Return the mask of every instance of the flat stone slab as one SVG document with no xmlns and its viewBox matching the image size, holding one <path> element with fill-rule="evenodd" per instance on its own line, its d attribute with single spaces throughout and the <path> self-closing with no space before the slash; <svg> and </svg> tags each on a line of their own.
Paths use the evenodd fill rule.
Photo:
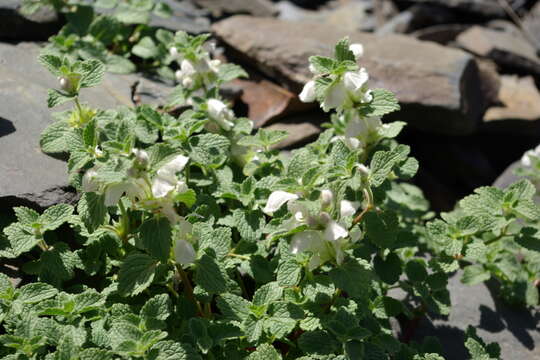
<svg viewBox="0 0 540 360">
<path fill-rule="evenodd" d="M 448 319 L 434 318 L 421 320 L 413 340 L 420 341 L 427 336 L 436 336 L 441 342 L 445 358 L 449 360 L 461 360 L 470 358 L 464 346 L 464 332 L 469 325 L 475 327 L 479 336 L 487 343 L 496 342 L 501 346 L 501 359 L 516 360 L 527 360 L 540 359 L 540 312 L 536 311 L 510 307 L 499 299 L 495 286 L 482 284 L 471 286 L 465 285 L 460 283 L 461 271 L 450 279 L 449 284 L 452 306 L 451 312 Z"/>
<path fill-rule="evenodd" d="M 36 44 L 22 43 L 18 45 L 0 44 L 0 204 L 6 204 L 10 206 L 22 204 L 37 207 L 47 207 L 60 202 L 71 202 L 75 196 L 68 186 L 66 163 L 41 153 L 39 145 L 40 134 L 52 121 L 51 113 L 59 109 L 47 109 L 47 89 L 58 87 L 57 81 L 37 60 L 40 49 Z M 136 75 L 122 75 L 106 74 L 103 82 L 99 87 L 82 90 L 81 101 L 100 108 L 112 108 L 120 105 L 133 106 L 132 95 L 132 85 L 139 81 L 136 91 L 143 102 L 159 101 L 163 97 L 158 91 L 164 91 L 164 86 L 145 79 L 141 79 Z"/>
<path fill-rule="evenodd" d="M 359 32 L 347 32 L 330 26 L 308 23 L 294 23 L 268 18 L 258 18 L 246 16 L 235 16 L 222 21 L 212 26 L 216 36 L 227 45 L 231 56 L 255 66 L 264 73 L 296 91 L 312 77 L 308 69 L 308 57 L 317 54 L 331 56 L 336 41 L 348 35 L 351 41 L 363 43 L 365 47 L 365 55 L 360 61 L 370 74 L 370 87 L 375 88 L 386 88 L 396 93 L 403 109 L 395 116 L 427 131 L 450 134 L 467 134 L 473 131 L 483 115 L 487 100 L 481 89 L 477 64 L 472 56 L 458 49 L 447 48 L 431 42 L 424 42 L 401 35 L 376 36 L 372 34 Z"/>
</svg>

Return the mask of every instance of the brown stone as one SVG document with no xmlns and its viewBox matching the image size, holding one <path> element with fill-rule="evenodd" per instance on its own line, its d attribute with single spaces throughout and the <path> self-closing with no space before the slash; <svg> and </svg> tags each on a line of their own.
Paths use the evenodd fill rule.
<svg viewBox="0 0 540 360">
<path fill-rule="evenodd" d="M 501 85 L 498 96 L 502 106 L 493 107 L 488 109 L 484 117 L 484 129 L 494 131 L 502 131 L 516 134 L 531 135 L 535 134 L 540 136 L 540 94 L 534 83 L 534 79 L 531 76 L 522 78 L 506 75 L 501 77 Z"/>
<path fill-rule="evenodd" d="M 371 87 L 389 89 L 396 94 L 402 105 L 402 110 L 396 116 L 428 131 L 453 134 L 464 134 L 472 132 L 484 113 L 486 98 L 481 92 L 478 69 L 473 57 L 460 50 L 443 47 L 435 43 L 425 42 L 399 35 L 380 37 L 368 33 L 348 32 L 318 24 L 304 23 L 299 24 L 267 18 L 257 18 L 246 16 L 235 16 L 215 24 L 213 28 L 215 33 L 229 48 L 229 55 L 256 67 L 264 73 L 296 91 L 300 90 L 303 84 L 312 77 L 308 69 L 308 57 L 317 54 L 328 56 L 332 54 L 335 42 L 348 34 L 352 42 L 362 42 L 365 47 L 365 54 L 360 63 L 367 68 L 371 77 Z"/>
<path fill-rule="evenodd" d="M 250 1 L 242 0 L 193 0 L 195 4 L 208 10 L 209 10 L 214 17 L 219 18 L 225 15 L 240 14 L 247 14 L 255 16 L 273 16 L 276 11 L 272 3 L 268 0 L 248 0 Z"/>
<path fill-rule="evenodd" d="M 476 26 L 473 27 L 462 33 L 457 37 L 456 42 L 460 47 L 474 54 L 491 59 L 501 66 L 510 69 L 540 75 L 540 59 L 537 57 L 535 47 L 529 43 L 524 36 L 516 36 L 515 31 L 505 30 L 500 31 Z"/>
<path fill-rule="evenodd" d="M 304 144 L 313 139 L 321 132 L 320 128 L 313 124 L 309 121 L 304 121 L 302 122 L 283 122 L 275 123 L 265 128 L 271 130 L 282 130 L 286 131 L 290 135 L 285 139 L 271 148 L 278 149 L 282 149 L 298 147 Z"/>
</svg>

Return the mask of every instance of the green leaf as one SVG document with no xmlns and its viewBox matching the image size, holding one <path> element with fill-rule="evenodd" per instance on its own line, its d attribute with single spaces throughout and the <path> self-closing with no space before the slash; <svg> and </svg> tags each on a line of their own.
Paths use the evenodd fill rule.
<svg viewBox="0 0 540 360">
<path fill-rule="evenodd" d="M 247 211 L 239 209 L 235 209 L 233 213 L 233 217 L 234 225 L 238 230 L 242 239 L 247 241 L 254 242 L 260 240 L 263 234 L 263 230 L 265 223 L 264 216 L 262 212 L 258 210 L 252 211 Z"/>
<path fill-rule="evenodd" d="M 370 241 L 381 248 L 391 248 L 397 239 L 399 222 L 397 214 L 389 210 L 381 213 L 372 212 L 366 213 L 364 217 L 366 232 Z"/>
<path fill-rule="evenodd" d="M 371 183 L 374 187 L 378 187 L 385 181 L 395 165 L 401 161 L 405 160 L 410 151 L 409 147 L 405 145 L 399 145 L 391 151 L 379 151 L 375 153 L 371 161 L 370 166 L 371 172 L 369 178 Z"/>
<path fill-rule="evenodd" d="M 496 343 L 492 343 L 486 346 L 486 345 L 482 339 L 477 336 L 476 331 L 473 327 L 469 325 L 466 332 L 466 337 L 465 346 L 469 352 L 471 356 L 471 360 L 498 360 L 500 356 L 500 346 Z"/>
<path fill-rule="evenodd" d="M 168 219 L 164 217 L 152 217 L 144 222 L 139 229 L 139 237 L 142 247 L 152 256 L 163 263 L 167 263 L 168 258 L 169 259 L 172 241 L 172 231 L 170 223 Z"/>
<path fill-rule="evenodd" d="M 99 293 L 93 289 L 88 289 L 83 292 L 75 295 L 74 298 L 75 305 L 74 312 L 79 314 L 100 309 L 105 303 L 106 297 Z"/>
<path fill-rule="evenodd" d="M 281 360 L 282 358 L 281 356 L 275 348 L 269 344 L 262 344 L 258 346 L 256 351 L 250 354 L 247 360 Z"/>
<path fill-rule="evenodd" d="M 287 259 L 279 264 L 277 271 L 277 281 L 279 285 L 285 287 L 296 286 L 301 279 L 302 272 L 302 268 L 295 260 L 291 259 Z"/>
<path fill-rule="evenodd" d="M 277 282 L 270 282 L 258 288 L 255 292 L 253 298 L 253 305 L 257 306 L 266 305 L 278 300 L 282 297 L 283 290 Z"/>
<path fill-rule="evenodd" d="M 225 83 L 241 77 L 243 78 L 247 78 L 248 76 L 244 69 L 239 66 L 234 64 L 227 63 L 219 66 L 219 69 L 218 76 L 221 81 Z"/>
<path fill-rule="evenodd" d="M 153 297 L 145 303 L 140 312 L 140 316 L 145 322 L 147 329 L 159 329 L 166 326 L 162 323 L 171 315 L 171 301 L 168 294 L 161 294 Z"/>
<path fill-rule="evenodd" d="M 230 145 L 230 141 L 226 137 L 215 134 L 205 134 L 201 135 L 193 136 L 189 138 L 190 148 L 190 152 L 189 157 L 195 162 L 205 166 L 212 166 L 214 167 L 221 164 L 226 161 L 228 154 L 228 150 Z"/>
<path fill-rule="evenodd" d="M 231 321 L 236 321 L 241 322 L 245 320 L 249 314 L 249 308 L 251 305 L 251 303 L 245 299 L 239 296 L 230 293 L 226 293 L 218 296 L 216 303 L 224 318 L 225 319 Z"/>
<path fill-rule="evenodd" d="M 206 249 L 211 249 L 215 252 L 217 260 L 223 260 L 229 253 L 231 249 L 232 236 L 232 232 L 230 228 L 226 227 L 219 227 L 214 229 L 209 225 L 205 224 L 205 225 L 196 226 L 194 230 L 196 229 L 199 240 L 199 252 L 203 252 Z"/>
<path fill-rule="evenodd" d="M 87 60 L 81 63 L 81 74 L 80 87 L 85 88 L 92 87 L 98 85 L 102 80 L 105 72 L 105 68 L 104 64 L 100 61 L 95 59 Z"/>
<path fill-rule="evenodd" d="M 68 123 L 63 121 L 59 121 L 50 125 L 41 133 L 40 138 L 40 146 L 42 151 L 49 154 L 56 154 L 61 153 L 68 152 L 69 148 L 69 144 L 67 138 L 71 136 L 72 130 Z"/>
<path fill-rule="evenodd" d="M 174 342 L 170 340 L 161 341 L 152 346 L 149 359 L 154 360 L 200 360 L 202 359 L 196 352 L 191 345 Z"/>
<path fill-rule="evenodd" d="M 317 354 L 326 355 L 333 354 L 338 349 L 339 344 L 332 335 L 325 331 L 321 330 L 316 330 L 314 331 L 308 331 L 302 334 L 298 340 L 298 344 L 301 350 L 308 354 Z"/>
<path fill-rule="evenodd" d="M 43 54 L 38 57 L 38 62 L 45 67 L 46 67 L 48 71 L 52 73 L 53 75 L 58 77 L 62 75 L 62 73 L 60 69 L 62 65 L 62 60 L 60 57 L 50 54 Z"/>
<path fill-rule="evenodd" d="M 347 292 L 351 297 L 360 297 L 368 292 L 368 290 L 372 276 L 369 268 L 369 264 L 363 261 L 356 260 L 352 260 L 336 268 L 331 270 L 329 274 L 336 287 L 340 288 Z"/>
<path fill-rule="evenodd" d="M 22 225 L 27 225 L 31 226 L 36 223 L 39 223 L 39 217 L 40 217 L 39 213 L 32 209 L 25 207 L 19 206 L 21 207 L 17 207 L 13 208 L 13 210 L 17 218 L 18 222 Z"/>
<path fill-rule="evenodd" d="M 461 282 L 468 285 L 473 285 L 481 283 L 490 279 L 491 275 L 482 265 L 469 265 L 464 268 L 463 276 L 461 277 Z"/>
<path fill-rule="evenodd" d="M 82 195 L 77 207 L 77 210 L 90 234 L 93 233 L 96 229 L 104 223 L 107 214 L 107 210 L 104 201 L 104 195 L 100 195 L 96 193 L 90 192 Z"/>
<path fill-rule="evenodd" d="M 334 69 L 337 64 L 337 62 L 333 59 L 328 57 L 318 56 L 311 56 L 309 59 L 310 64 L 312 64 L 315 69 L 317 73 L 329 73 Z"/>
<path fill-rule="evenodd" d="M 389 113 L 400 110 L 399 104 L 395 96 L 392 92 L 382 89 L 373 89 L 372 92 L 373 99 L 365 108 L 361 110 L 362 114 L 367 117 L 382 116 Z"/>
<path fill-rule="evenodd" d="M 17 290 L 17 301 L 28 304 L 34 304 L 53 297 L 58 293 L 58 290 L 52 286 L 48 284 L 38 282 L 34 282 L 23 286 Z"/>
<path fill-rule="evenodd" d="M 159 49 L 151 37 L 146 36 L 141 39 L 132 49 L 132 53 L 144 59 L 154 58 L 159 55 Z"/>
<path fill-rule="evenodd" d="M 64 243 L 56 243 L 51 249 L 43 253 L 42 254 L 39 262 L 40 268 L 40 278 L 41 280 L 52 284 L 58 287 L 61 286 L 63 281 L 70 280 L 74 275 L 74 270 L 77 265 L 80 265 L 80 260 L 76 254 L 70 250 L 68 245 Z"/>
<path fill-rule="evenodd" d="M 73 213 L 74 209 L 71 205 L 65 204 L 58 204 L 46 209 L 40 218 L 40 221 L 43 226 L 43 231 L 50 230 L 55 230 L 70 219 Z"/>
<path fill-rule="evenodd" d="M 3 232 L 7 237 L 14 255 L 18 256 L 21 254 L 29 251 L 41 241 L 41 238 L 35 236 L 33 232 L 29 228 L 22 225 L 18 223 L 14 223 L 4 229 Z"/>
<path fill-rule="evenodd" d="M 390 285 L 391 285 L 397 282 L 402 272 L 402 264 L 401 260 L 397 254 L 392 252 L 387 255 L 385 259 L 382 259 L 378 254 L 374 259 L 374 263 L 373 261 L 375 271 L 382 281 Z"/>
<path fill-rule="evenodd" d="M 75 98 L 75 95 L 71 95 L 65 94 L 55 89 L 49 89 L 48 91 L 48 95 L 47 104 L 49 108 L 52 108 Z"/>
<path fill-rule="evenodd" d="M 190 208 L 196 203 L 197 199 L 196 193 L 193 189 L 189 189 L 186 191 L 176 195 L 175 197 L 175 201 L 178 202 L 184 203 L 188 208 Z"/>
<path fill-rule="evenodd" d="M 216 261 L 216 259 L 206 254 L 205 254 L 196 262 L 195 282 L 205 290 L 210 293 L 217 294 L 224 293 L 227 289 L 227 284 L 226 275 Z"/>
<path fill-rule="evenodd" d="M 317 165 L 317 157 L 307 149 L 303 147 L 303 149 L 293 151 L 293 155 L 287 166 L 287 177 L 295 179 L 299 179 L 311 168 Z"/>
<path fill-rule="evenodd" d="M 407 263 L 405 268 L 405 272 L 409 280 L 413 282 L 422 282 L 427 279 L 428 275 L 426 268 L 426 262 L 420 259 L 413 259 Z"/>
<path fill-rule="evenodd" d="M 125 260 L 121 265 L 118 277 L 118 292 L 123 295 L 132 296 L 137 295 L 148 287 L 152 282 L 154 278 L 157 261 L 146 254 L 132 253 Z"/>
<path fill-rule="evenodd" d="M 523 227 L 520 231 L 518 235 L 515 240 L 519 245 L 529 250 L 539 252 L 540 254 L 540 229 L 532 227 Z"/>
<path fill-rule="evenodd" d="M 351 61 L 356 62 L 356 59 L 353 52 L 349 49 L 349 45 L 350 45 L 348 36 L 338 41 L 335 47 L 335 57 L 339 62 L 344 61 Z"/>
</svg>

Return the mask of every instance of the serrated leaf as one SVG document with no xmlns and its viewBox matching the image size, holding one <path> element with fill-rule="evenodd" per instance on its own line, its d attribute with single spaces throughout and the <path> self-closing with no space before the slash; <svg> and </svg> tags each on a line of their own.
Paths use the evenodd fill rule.
<svg viewBox="0 0 540 360">
<path fill-rule="evenodd" d="M 47 68 L 47 70 L 57 77 L 62 75 L 62 73 L 60 69 L 62 65 L 62 59 L 57 56 L 50 54 L 43 54 L 38 57 L 38 62 L 42 65 Z"/>
<path fill-rule="evenodd" d="M 351 297 L 361 297 L 362 295 L 367 293 L 372 276 L 368 264 L 362 261 L 355 260 L 351 260 L 340 267 L 331 270 L 329 274 L 336 287 L 340 288 L 347 292 Z"/>
<path fill-rule="evenodd" d="M 468 285 L 473 285 L 481 283 L 490 279 L 492 275 L 481 265 L 469 265 L 464 268 L 463 275 L 461 279 L 461 282 Z"/>
<path fill-rule="evenodd" d="M 391 151 L 379 151 L 375 153 L 370 163 L 370 167 L 371 171 L 369 178 L 372 186 L 377 187 L 381 185 L 385 181 L 395 165 L 400 162 L 405 160 L 410 151 L 409 147 L 405 145 L 399 145 Z"/>
<path fill-rule="evenodd" d="M 281 356 L 275 348 L 269 344 L 262 344 L 257 347 L 257 348 L 255 352 L 251 353 L 247 359 L 248 360 L 281 360 L 282 358 Z"/>
<path fill-rule="evenodd" d="M 379 256 L 375 257 L 373 262 L 375 271 L 382 281 L 390 285 L 391 285 L 397 282 L 402 272 L 402 264 L 401 260 L 397 254 L 393 253 L 389 253 L 384 260 Z"/>
<path fill-rule="evenodd" d="M 372 92 L 373 99 L 365 108 L 361 110 L 362 114 L 367 117 L 382 116 L 389 113 L 400 110 L 399 104 L 394 94 L 388 90 L 380 89 L 373 89 Z"/>
<path fill-rule="evenodd" d="M 420 259 L 413 259 L 406 264 L 405 268 L 405 272 L 409 280 L 413 282 L 422 282 L 426 280 L 428 276 L 427 270 L 426 269 L 426 265 L 424 261 Z"/>
<path fill-rule="evenodd" d="M 301 350 L 308 354 L 322 354 L 320 355 L 333 354 L 337 349 L 339 344 L 337 342 L 334 337 L 327 332 L 322 330 L 317 330 L 313 331 L 308 331 L 302 334 L 298 340 L 298 344 Z"/>
<path fill-rule="evenodd" d="M 277 282 L 270 282 L 258 288 L 254 294 L 253 299 L 253 305 L 257 306 L 266 305 L 270 304 L 270 303 L 278 300 L 282 297 L 283 290 Z"/>
<path fill-rule="evenodd" d="M 331 72 L 336 65 L 336 61 L 333 59 L 328 57 L 318 56 L 311 56 L 309 59 L 310 64 L 312 64 L 315 69 L 318 73 L 322 73 L 322 74 Z"/>
<path fill-rule="evenodd" d="M 235 64 L 226 63 L 228 64 L 224 64 L 220 65 L 218 74 L 218 78 L 223 82 L 228 82 L 238 78 L 246 78 L 249 76 L 248 75 L 244 69 L 239 66 Z"/>
<path fill-rule="evenodd" d="M 49 89 L 48 92 L 47 104 L 49 108 L 52 108 L 71 100 L 75 98 L 75 95 L 71 95 L 65 94 L 55 89 Z"/>
<path fill-rule="evenodd" d="M 105 72 L 105 68 L 104 64 L 100 61 L 95 59 L 90 59 L 92 60 L 87 60 L 82 62 L 81 67 L 81 74 L 80 87 L 85 88 L 92 87 L 97 85 L 101 82 Z"/>
<path fill-rule="evenodd" d="M 145 36 L 132 48 L 132 53 L 144 59 L 154 58 L 159 55 L 159 49 L 151 37 Z"/>
<path fill-rule="evenodd" d="M 145 303 L 140 312 L 140 316 L 145 322 L 147 329 L 157 329 L 163 326 L 161 323 L 169 317 L 171 313 L 171 301 L 168 294 L 161 294 L 153 297 Z"/>
<path fill-rule="evenodd" d="M 296 261 L 292 259 L 288 259 L 288 260 L 281 262 L 278 267 L 277 272 L 277 281 L 279 285 L 284 287 L 295 286 L 299 283 L 302 273 L 302 268 Z"/>
<path fill-rule="evenodd" d="M 18 223 L 14 223 L 9 226 L 3 229 L 3 231 L 9 241 L 11 249 L 16 256 L 29 251 L 41 241 L 41 238 L 35 236 L 33 232 L 29 228 L 22 225 Z"/>
<path fill-rule="evenodd" d="M 43 283 L 35 282 L 23 286 L 17 290 L 17 301 L 28 304 L 33 304 L 54 297 L 58 292 L 58 290 L 52 286 L 48 284 Z"/>
<path fill-rule="evenodd" d="M 40 138 L 40 146 L 42 151 L 49 154 L 55 154 L 67 152 L 70 148 L 68 142 L 67 137 L 71 136 L 72 129 L 67 122 L 62 121 L 58 121 L 50 125 L 41 133 Z"/>
<path fill-rule="evenodd" d="M 245 320 L 249 313 L 249 307 L 251 303 L 245 299 L 239 296 L 232 294 L 226 293 L 218 296 L 216 303 L 224 318 L 231 321 L 236 321 L 241 322 Z"/>
<path fill-rule="evenodd" d="M 105 206 L 104 199 L 104 195 L 100 195 L 92 192 L 82 194 L 77 207 L 77 210 L 80 216 L 89 232 L 89 233 L 93 233 L 100 226 L 104 223 L 107 214 L 107 210 Z"/>
<path fill-rule="evenodd" d="M 43 231 L 50 230 L 55 230 L 70 219 L 73 213 L 74 209 L 71 205 L 65 204 L 59 204 L 50 207 L 44 211 L 40 218 L 40 221 L 43 226 Z"/>
<path fill-rule="evenodd" d="M 350 45 L 348 37 L 346 37 L 340 40 L 339 40 L 335 46 L 335 56 L 336 60 L 340 62 L 343 61 L 351 61 L 356 62 L 356 59 L 353 52 L 349 49 L 349 45 Z"/>
<path fill-rule="evenodd" d="M 153 360 L 200 360 L 202 359 L 196 352 L 191 345 L 171 341 L 170 339 L 165 341 L 161 341 L 157 343 L 151 348 L 150 353 L 151 354 L 150 359 Z"/>
<path fill-rule="evenodd" d="M 218 264 L 216 259 L 206 254 L 205 254 L 197 261 L 196 266 L 197 266 L 194 279 L 196 284 L 200 286 L 209 293 L 218 294 L 225 292 L 227 288 L 226 274 L 222 270 Z"/>
<path fill-rule="evenodd" d="M 139 239 L 142 246 L 148 253 L 156 259 L 164 263 L 169 259 L 172 241 L 172 229 L 169 220 L 165 217 L 152 217 L 144 222 L 139 229 Z"/>
<path fill-rule="evenodd" d="M 146 254 L 132 253 L 125 259 L 120 268 L 118 278 L 118 292 L 123 295 L 132 296 L 137 295 L 148 287 L 152 282 L 154 278 L 157 261 Z"/>
<path fill-rule="evenodd" d="M 18 221 L 21 225 L 30 225 L 30 226 L 35 223 L 39 223 L 39 217 L 40 217 L 39 213 L 32 209 L 25 207 L 20 206 L 18 207 L 13 208 L 13 210 Z"/>
</svg>

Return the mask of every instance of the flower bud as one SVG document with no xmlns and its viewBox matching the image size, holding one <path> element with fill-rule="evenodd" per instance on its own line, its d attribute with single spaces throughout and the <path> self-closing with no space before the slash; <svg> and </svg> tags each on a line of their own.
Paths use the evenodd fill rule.
<svg viewBox="0 0 540 360">
<path fill-rule="evenodd" d="M 72 84 L 70 80 L 68 78 L 64 77 L 60 77 L 59 80 L 60 86 L 63 91 L 70 92 L 72 91 Z"/>
<path fill-rule="evenodd" d="M 132 153 L 135 157 L 136 161 L 142 166 L 146 167 L 149 161 L 149 156 L 147 152 L 145 150 L 134 148 L 133 150 L 132 148 Z"/>
<path fill-rule="evenodd" d="M 308 81 L 303 88 L 302 92 L 299 95 L 299 99 L 303 102 L 311 102 L 315 101 L 316 97 L 315 88 L 315 82 L 313 81 Z"/>
<path fill-rule="evenodd" d="M 356 43 L 357 44 L 352 44 L 349 46 L 349 50 L 353 53 L 356 59 L 357 60 L 364 55 L 364 48 L 362 44 Z"/>
<path fill-rule="evenodd" d="M 357 164 L 356 166 L 361 175 L 366 177 L 369 176 L 370 172 L 369 168 L 362 164 Z"/>
<path fill-rule="evenodd" d="M 331 190 L 326 189 L 321 191 L 321 196 L 320 194 L 322 208 L 327 208 L 331 206 L 333 202 L 333 194 Z"/>
<path fill-rule="evenodd" d="M 169 53 L 172 57 L 177 58 L 179 54 L 178 49 L 176 47 L 172 47 L 169 49 Z"/>
</svg>

